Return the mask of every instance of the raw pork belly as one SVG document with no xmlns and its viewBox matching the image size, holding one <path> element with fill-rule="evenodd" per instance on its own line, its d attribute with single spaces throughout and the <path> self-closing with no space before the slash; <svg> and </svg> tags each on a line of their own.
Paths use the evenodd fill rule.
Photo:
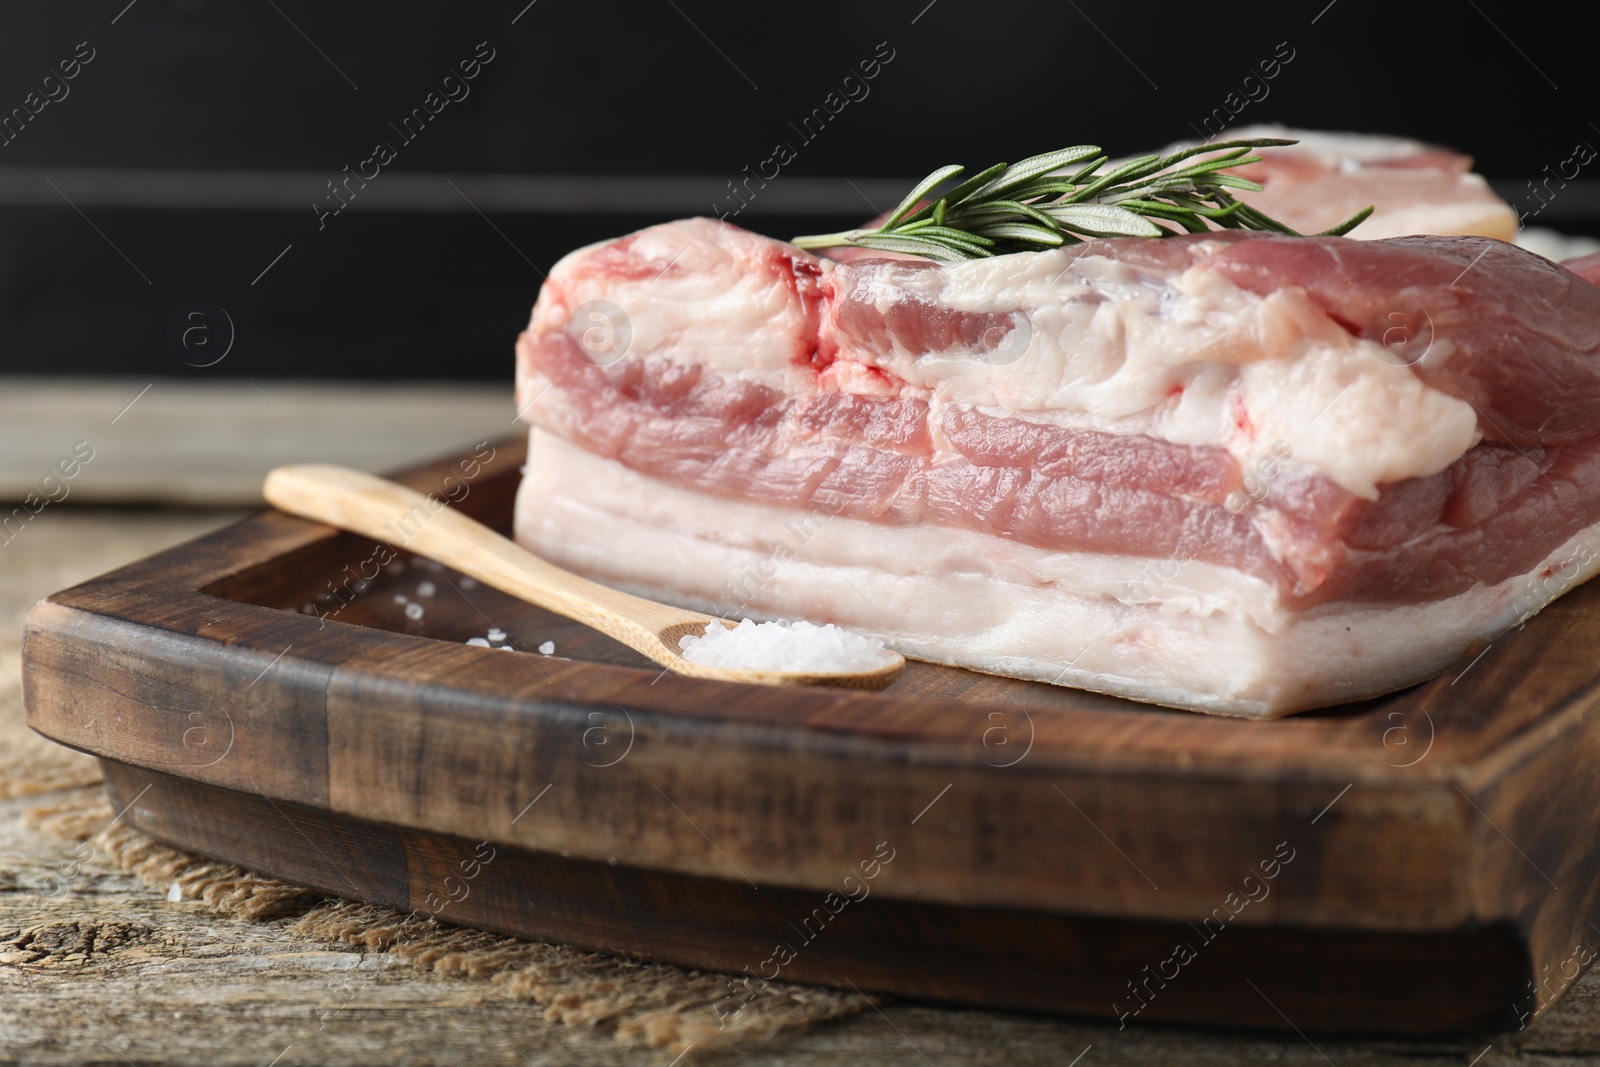
<svg viewBox="0 0 1600 1067">
<path fill-rule="evenodd" d="M 691 218 L 571 253 L 553 269 L 518 345 L 518 405 L 535 428 L 514 524 L 518 541 L 558 563 L 648 595 L 712 610 L 830 622 L 875 635 L 918 658 L 1210 712 L 1263 718 L 1386 692 L 1438 673 L 1472 643 L 1517 623 L 1600 568 L 1600 400 L 1600 288 L 1580 275 L 1497 240 L 1422 236 L 1378 241 L 1223 233 L 1106 241 L 951 265 L 867 259 L 836 263 L 720 222 Z"/>
<path fill-rule="evenodd" d="M 1299 130 L 1272 125 L 1256 125 L 1222 132 L 1217 139 L 1273 137 L 1298 140 L 1296 145 L 1255 150 L 1261 161 L 1232 171 L 1263 185 L 1262 192 L 1239 192 L 1239 198 L 1305 234 L 1319 232 L 1333 227 L 1371 204 L 1376 211 L 1350 234 L 1355 238 L 1376 239 L 1412 234 L 1479 235 L 1513 242 L 1520 226 L 1517 215 L 1472 168 L 1473 158 L 1453 150 L 1398 137 Z"/>
</svg>

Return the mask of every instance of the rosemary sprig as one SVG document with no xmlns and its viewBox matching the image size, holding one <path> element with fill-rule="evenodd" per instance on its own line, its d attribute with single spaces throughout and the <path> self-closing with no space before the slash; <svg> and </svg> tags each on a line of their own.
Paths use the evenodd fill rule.
<svg viewBox="0 0 1600 1067">
<path fill-rule="evenodd" d="M 1261 191 L 1259 184 L 1222 171 L 1260 161 L 1251 149 L 1296 144 L 1294 140 L 1262 138 L 1204 144 L 1166 156 L 1146 155 L 1100 174 L 1109 160 L 1098 145 L 1079 145 L 1035 156 L 1016 164 L 996 164 L 966 179 L 936 199 L 925 203 L 938 187 L 964 173 L 960 165 L 943 166 L 920 181 L 879 227 L 794 238 L 793 245 L 809 249 L 851 246 L 957 261 L 1078 243 L 1085 237 L 1165 237 L 1220 228 L 1262 230 L 1297 235 L 1297 231 L 1236 199 L 1231 190 Z M 1343 236 L 1373 213 L 1371 206 L 1318 236 Z M 1180 167 L 1185 161 L 1204 153 L 1206 158 Z"/>
</svg>

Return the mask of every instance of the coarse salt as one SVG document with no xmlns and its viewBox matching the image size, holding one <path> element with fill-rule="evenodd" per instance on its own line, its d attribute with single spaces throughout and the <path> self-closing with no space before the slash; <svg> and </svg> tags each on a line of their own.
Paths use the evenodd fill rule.
<svg viewBox="0 0 1600 1067">
<path fill-rule="evenodd" d="M 805 621 L 756 623 L 746 618 L 732 629 L 712 624 L 704 636 L 685 635 L 678 643 L 684 658 L 700 665 L 729 669 L 841 673 L 864 673 L 887 667 L 895 660 L 881 640 L 856 634 L 830 623 L 820 626 Z"/>
<path fill-rule="evenodd" d="M 498 628 L 492 627 L 487 632 L 488 639 L 492 642 L 502 642 L 506 640 L 507 634 Z"/>
<path fill-rule="evenodd" d="M 404 612 L 407 618 L 413 620 L 420 620 L 424 614 L 424 610 L 423 606 L 417 603 L 410 603 L 405 606 Z"/>
<path fill-rule="evenodd" d="M 555 650 L 555 646 L 553 641 L 545 641 L 538 646 L 538 651 L 542 654 L 548 656 L 552 654 Z"/>
<path fill-rule="evenodd" d="M 468 639 L 465 643 L 470 646 L 487 648 L 491 647 L 489 641 L 482 637 L 473 637 Z"/>
<path fill-rule="evenodd" d="M 423 581 L 418 586 L 416 590 L 417 594 L 422 597 L 431 597 L 435 595 L 436 589 L 435 583 L 428 581 Z"/>
</svg>

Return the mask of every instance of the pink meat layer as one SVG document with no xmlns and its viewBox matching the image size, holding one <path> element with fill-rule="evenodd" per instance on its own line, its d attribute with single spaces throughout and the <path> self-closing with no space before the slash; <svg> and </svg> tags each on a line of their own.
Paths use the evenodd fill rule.
<svg viewBox="0 0 1600 1067">
<path fill-rule="evenodd" d="M 1274 585 L 1284 606 L 1300 609 L 1335 600 L 1410 602 L 1439 599 L 1527 572 L 1572 534 L 1600 520 L 1600 287 L 1516 248 L 1485 239 L 1420 237 L 1371 242 L 1226 235 L 1207 253 L 1192 239 L 1100 241 L 1069 253 L 1112 256 L 1143 272 L 1175 274 L 1202 261 L 1256 294 L 1298 286 L 1352 334 L 1384 340 L 1397 315 L 1432 315 L 1414 371 L 1425 383 L 1474 404 L 1485 440 L 1439 474 L 1384 485 L 1376 502 L 1359 498 L 1320 474 L 1290 466 L 1261 501 L 1240 507 L 1241 472 L 1230 452 L 1138 435 L 1065 428 L 948 405 L 935 417 L 923 399 L 889 381 L 881 397 L 819 390 L 793 393 L 651 354 L 597 365 L 560 326 L 524 334 L 518 344 L 523 373 L 547 377 L 552 396 L 539 403 L 534 421 L 587 450 L 664 481 L 711 494 L 829 512 L 887 524 L 931 523 L 973 529 L 1047 549 L 1200 560 L 1236 568 Z M 899 345 L 913 354 L 993 342 L 1013 327 L 1012 318 L 935 306 L 903 288 L 891 302 L 870 298 L 890 281 L 938 266 L 876 260 L 829 266 L 775 241 L 762 268 L 787 273 L 807 312 L 794 340 L 794 362 L 824 375 L 838 351 Z M 625 239 L 594 252 L 584 272 L 641 272 L 660 268 L 630 259 Z"/>
</svg>

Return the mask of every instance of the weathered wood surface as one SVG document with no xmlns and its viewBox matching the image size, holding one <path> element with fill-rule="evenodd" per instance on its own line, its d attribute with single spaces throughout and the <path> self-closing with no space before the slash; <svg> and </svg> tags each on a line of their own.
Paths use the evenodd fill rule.
<svg viewBox="0 0 1600 1067">
<path fill-rule="evenodd" d="M 0 941 L 34 931 L 27 952 L 8 945 L 0 970 L 0 1064 L 268 1064 L 282 1052 L 279 1064 L 463 1063 L 504 1064 L 669 1064 L 671 1056 L 594 1044 L 542 1021 L 537 1011 L 456 979 L 416 972 L 407 963 L 300 942 L 275 925 L 216 918 L 196 903 L 169 904 L 155 891 L 90 859 L 62 882 L 81 846 L 24 828 L 20 813 L 45 797 L 0 801 Z M 803 1034 L 782 1035 L 743 1061 L 752 1064 L 1066 1064 L 1091 1044 L 1079 1067 L 1160 1063 L 1185 1067 L 1274 1064 L 1290 1067 L 1445 1067 L 1600 1063 L 1600 977 L 1590 975 L 1526 1032 L 1480 1038 L 1368 1041 L 1312 1037 L 1236 1034 L 1050 1019 L 899 1003 Z M 48 514 L 48 535 L 0 550 L 0 738 L 36 766 L 49 747 L 21 741 L 16 644 L 22 613 L 35 598 L 220 523 L 219 517 L 147 512 L 100 513 L 64 508 Z M 92 760 L 61 753 L 63 772 L 94 773 Z M 681 1064 L 733 1062 L 742 1052 L 706 1057 L 692 1051 Z M 93 928 L 95 951 L 71 958 Z"/>
<path fill-rule="evenodd" d="M 600 895 L 580 872 L 565 893 L 585 907 L 531 909 L 514 886 L 473 889 L 468 910 L 451 910 L 452 891 L 418 880 L 400 842 L 357 861 L 372 898 L 514 933 L 730 972 L 768 967 L 785 924 L 753 886 L 854 895 L 871 863 L 873 900 L 906 903 L 906 921 L 875 926 L 903 936 L 859 945 L 884 966 L 867 970 L 832 956 L 849 923 L 830 930 L 826 949 L 806 947 L 786 978 L 1016 1008 L 1138 1012 L 1160 1020 L 1393 1032 L 1495 1025 L 1552 1001 L 1568 984 L 1548 976 L 1593 959 L 1600 780 L 1600 678 L 1589 650 L 1600 644 L 1600 585 L 1579 589 L 1448 676 L 1390 697 L 1263 724 L 1174 712 L 1061 688 L 916 663 L 882 694 L 745 686 L 665 675 L 619 644 L 485 587 L 465 594 L 449 574 L 409 564 L 385 547 L 270 513 L 58 595 L 32 612 L 26 654 L 30 720 L 46 734 L 103 757 L 219 788 L 464 842 L 486 841 L 548 857 L 546 890 L 569 859 L 732 884 L 751 895 L 711 907 L 671 906 L 652 924 L 627 891 Z M 406 480 L 493 525 L 506 524 L 523 454 L 515 439 L 415 470 Z M 286 877 L 312 878 L 327 850 L 244 832 L 212 834 L 223 818 L 161 817 L 159 789 L 128 817 L 169 839 Z M 1127 930 L 1092 921 L 1033 941 L 993 931 L 971 942 L 1017 948 L 969 955 L 958 941 L 928 952 L 910 905 L 1126 920 Z M 521 656 L 463 645 L 492 625 L 511 635 Z M 1275 986 L 1278 1004 L 1233 994 L 1249 977 Z M 325 620 L 295 610 L 330 588 Z M 348 586 L 357 575 L 374 583 L 358 597 Z M 1073 966 L 1048 966 L 1052 943 Z M 555 658 L 530 652 L 549 637 Z"/>
<path fill-rule="evenodd" d="M 466 925 L 651 960 L 684 961 L 730 974 L 781 976 L 782 980 L 964 1004 L 1103 1015 L 1113 1000 L 1149 1017 L 1204 1022 L 1224 1020 L 1280 1030 L 1286 1018 L 1307 1029 L 1468 1032 L 1503 1026 L 1525 991 L 1518 937 L 1508 925 L 1479 928 L 1469 935 L 1246 927 L 1218 931 L 1209 943 L 1187 924 L 902 902 L 871 893 L 857 900 L 805 891 L 585 861 L 381 824 L 103 761 L 115 807 L 151 834 L 292 882 Z M 1181 942 L 1198 951 L 1168 983 L 1156 978 L 1143 992 L 1157 1001 L 1147 1010 L 1119 983 L 1144 979 Z M 1272 991 L 1271 1001 L 1241 996 L 1253 984 Z M 734 1010 L 739 986 L 729 986 L 720 1010 Z"/>
<path fill-rule="evenodd" d="M 35 379 L 7 377 L 0 386 L 0 503 L 0 517 L 6 517 L 32 493 L 43 499 L 90 503 L 170 503 L 211 506 L 255 506 L 265 472 L 282 463 L 337 462 L 363 469 L 385 470 L 509 432 L 513 415 L 509 384 L 308 382 L 300 381 L 223 382 L 186 379 Z M 93 457 L 75 466 L 71 461 L 77 443 L 85 442 L 77 457 Z M 65 458 L 71 477 L 61 477 L 55 465 Z"/>
<path fill-rule="evenodd" d="M 182 1064 L 287 1065 L 424 1064 L 548 1065 L 631 1064 L 666 1066 L 673 1058 L 661 1052 L 623 1048 L 544 1022 L 532 1006 L 507 1000 L 486 983 L 423 973 L 388 957 L 308 944 L 276 925 L 217 918 L 197 903 L 172 904 L 130 876 L 110 873 L 77 845 L 24 828 L 20 816 L 29 801 L 0 801 L 0 1064 Z M 1080 1066 L 1165 1064 L 1185 1067 L 1272 1064 L 1287 1067 L 1438 1067 L 1476 1065 L 1600 1063 L 1600 980 L 1586 977 L 1558 1007 L 1523 1034 L 1473 1039 L 1360 1041 L 1338 1038 L 1207 1033 L 1133 1023 L 1120 1033 L 1115 1025 L 894 1003 L 805 1033 L 781 1034 L 761 1049 L 686 1055 L 680 1064 L 767 1064 L 791 1067 L 847 1063 L 902 1065 L 1014 1064 L 1062 1067 L 1087 1048 Z"/>
</svg>

